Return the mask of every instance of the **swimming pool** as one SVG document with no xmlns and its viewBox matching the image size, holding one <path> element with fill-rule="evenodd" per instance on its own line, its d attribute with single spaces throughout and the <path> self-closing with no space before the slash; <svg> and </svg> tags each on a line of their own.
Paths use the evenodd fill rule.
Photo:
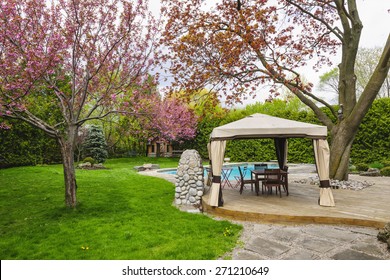
<svg viewBox="0 0 390 280">
<path fill-rule="evenodd" d="M 238 177 L 240 176 L 238 168 L 239 165 L 243 171 L 246 166 L 247 171 L 245 173 L 245 179 L 250 179 L 251 177 L 251 172 L 254 168 L 254 164 L 247 164 L 237 165 L 231 164 L 233 165 L 227 165 L 223 167 L 226 168 L 231 168 L 231 172 L 229 176 L 229 180 L 235 180 L 237 176 Z M 170 170 L 164 170 L 158 171 L 158 172 L 166 174 L 171 174 L 175 175 L 176 173 L 176 169 L 172 169 Z M 270 169 L 275 169 L 279 168 L 278 164 L 271 163 L 267 163 L 267 168 Z M 207 175 L 207 171 L 205 167 L 204 172 L 204 176 L 206 177 Z"/>
</svg>

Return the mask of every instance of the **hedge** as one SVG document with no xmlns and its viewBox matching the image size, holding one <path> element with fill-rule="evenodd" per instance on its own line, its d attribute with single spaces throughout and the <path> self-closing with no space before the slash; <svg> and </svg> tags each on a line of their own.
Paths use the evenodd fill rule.
<svg viewBox="0 0 390 280">
<path fill-rule="evenodd" d="M 0 130 L 0 168 L 21 165 L 30 165 L 61 162 L 61 158 L 57 143 L 39 130 L 21 122 L 11 120 L 12 130 Z M 351 162 L 355 165 L 359 163 L 390 162 L 390 98 L 382 98 L 375 101 L 362 122 L 351 150 Z M 247 106 L 245 109 L 231 110 L 227 115 L 203 118 L 198 125 L 198 134 L 196 138 L 181 145 L 181 149 L 197 149 L 203 158 L 208 158 L 207 145 L 212 128 L 234 121 L 254 113 L 263 113 L 275 116 L 309 123 L 320 124 L 314 113 L 301 105 L 295 98 L 287 103 L 281 100 L 276 100 L 263 104 L 259 103 Z M 276 159 L 273 141 L 269 139 L 262 139 L 258 140 L 236 140 L 227 142 L 226 157 L 230 157 L 232 161 L 267 161 Z M 299 162 L 310 163 L 314 162 L 312 142 L 308 139 L 289 139 L 289 145 L 288 158 L 289 162 Z M 323 109 L 329 115 L 329 109 Z"/>
<path fill-rule="evenodd" d="M 362 163 L 385 162 L 390 160 L 390 98 L 382 98 L 374 101 L 372 106 L 360 125 L 359 129 L 352 147 L 351 156 L 352 163 Z"/>
<path fill-rule="evenodd" d="M 351 162 L 358 163 L 386 162 L 390 160 L 390 98 L 382 98 L 375 101 L 361 124 L 351 151 Z M 186 146 L 199 150 L 204 158 L 208 157 L 206 148 L 210 133 L 214 127 L 237 120 L 254 113 L 263 113 L 283 118 L 316 124 L 321 124 L 312 111 L 298 105 L 296 100 L 291 101 L 292 105 L 281 100 L 276 100 L 273 102 L 263 104 L 259 103 L 247 106 L 245 109 L 237 110 L 232 110 L 226 117 L 218 119 L 208 120 L 200 125 L 197 137 Z M 258 140 L 236 140 L 227 142 L 226 155 L 233 161 L 262 161 L 275 160 L 276 156 L 272 140 L 268 139 L 262 139 Z M 305 139 L 298 138 L 289 140 L 288 158 L 289 162 L 295 162 L 314 163 L 314 153 L 311 139 Z M 329 116 L 331 116 L 329 109 L 323 108 L 324 112 Z"/>
<path fill-rule="evenodd" d="M 27 165 L 48 164 L 61 162 L 61 155 L 59 146 L 55 140 L 49 137 L 42 131 L 27 124 L 26 123 L 14 120 L 9 120 L 8 123 L 11 124 L 11 129 L 0 129 L 0 168 Z"/>
</svg>

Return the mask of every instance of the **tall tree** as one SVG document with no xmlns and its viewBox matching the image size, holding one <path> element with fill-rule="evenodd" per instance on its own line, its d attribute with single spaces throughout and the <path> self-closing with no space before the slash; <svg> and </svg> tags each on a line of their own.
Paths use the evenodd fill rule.
<svg viewBox="0 0 390 280">
<path fill-rule="evenodd" d="M 380 58 L 382 54 L 382 50 L 379 46 L 374 48 L 359 48 L 356 60 L 356 66 L 355 64 L 356 71 L 357 81 L 357 85 L 358 97 L 363 92 L 366 86 L 375 70 L 377 62 Z M 390 97 L 390 73 L 386 77 L 384 82 L 377 96 L 379 98 Z"/>
<path fill-rule="evenodd" d="M 219 99 L 217 93 L 206 89 L 201 89 L 201 90 L 188 93 L 183 91 L 175 92 L 170 93 L 169 96 L 179 100 L 187 105 L 190 109 L 194 111 L 197 116 L 201 119 L 212 116 L 216 117 L 219 115 L 225 115 L 226 109 L 222 107 Z"/>
<path fill-rule="evenodd" d="M 323 91 L 328 93 L 332 93 L 336 95 L 338 95 L 338 90 L 339 78 L 338 80 L 339 74 L 339 69 L 336 67 L 320 76 L 320 82 L 319 80 L 318 90 Z"/>
<path fill-rule="evenodd" d="M 358 53 L 356 58 L 355 69 L 357 84 L 356 93 L 358 98 L 362 94 L 371 76 L 375 72 L 376 65 L 380 58 L 382 53 L 382 49 L 378 47 L 373 48 L 359 48 Z M 338 94 L 339 74 L 339 69 L 336 67 L 320 76 L 319 90 L 333 93 Z M 388 74 L 376 98 L 390 97 L 390 74 Z"/>
<path fill-rule="evenodd" d="M 261 84 L 272 82 L 276 85 L 283 85 L 292 91 L 301 101 L 312 109 L 323 124 L 327 126 L 331 136 L 331 156 L 330 177 L 338 179 L 347 179 L 349 158 L 352 144 L 360 123 L 370 107 L 386 77 L 390 66 L 390 36 L 385 44 L 376 67 L 358 100 L 356 93 L 355 63 L 363 25 L 360 19 L 356 0 L 336 0 L 332 1 L 304 0 L 280 0 L 276 1 L 258 0 L 235 1 L 227 0 L 216 1 L 214 5 L 200 0 L 163 0 L 162 11 L 168 18 L 165 28 L 165 43 L 171 50 L 166 56 L 172 63 L 171 71 L 175 74 L 176 82 L 173 86 L 196 89 L 211 85 L 214 89 L 222 91 L 232 99 L 240 98 L 244 94 L 253 94 Z M 338 102 L 343 107 L 342 116 L 338 117 L 338 113 L 329 103 L 312 93 L 312 84 L 303 82 L 297 69 L 306 65 L 311 60 L 316 59 L 315 68 L 330 64 L 329 57 L 334 55 L 341 46 L 341 61 L 339 65 Z M 328 116 L 319 106 L 327 106 L 333 116 Z"/>
<path fill-rule="evenodd" d="M 148 10 L 147 1 L 108 0 L 66 0 L 50 1 L 28 0 L 9 0 L 0 2 L 0 114 L 6 117 L 22 120 L 45 131 L 48 135 L 56 139 L 60 145 L 64 169 L 66 206 L 76 207 L 76 181 L 74 165 L 74 157 L 75 139 L 79 128 L 85 121 L 101 118 L 116 111 L 119 105 L 115 105 L 118 98 L 127 94 L 130 86 L 147 84 L 148 72 L 153 61 L 151 54 L 153 49 L 157 25 Z M 43 88 L 47 89 L 41 93 L 42 97 L 46 94 L 53 104 L 61 113 L 60 121 L 56 121 L 33 110 L 29 96 L 32 92 L 39 92 Z"/>
</svg>

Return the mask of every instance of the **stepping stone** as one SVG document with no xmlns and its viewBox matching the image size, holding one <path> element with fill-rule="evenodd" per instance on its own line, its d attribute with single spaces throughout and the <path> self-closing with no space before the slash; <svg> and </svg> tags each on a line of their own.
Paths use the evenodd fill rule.
<svg viewBox="0 0 390 280">
<path fill-rule="evenodd" d="M 378 230 L 373 228 L 363 227 L 358 227 L 354 228 L 350 231 L 356 233 L 370 236 L 374 236 L 376 237 L 378 233 Z"/>
<path fill-rule="evenodd" d="M 282 259 L 285 260 L 315 260 L 319 258 L 312 252 L 304 250 L 298 250 L 300 251 L 289 252 L 288 255 L 283 257 Z"/>
<path fill-rule="evenodd" d="M 290 250 L 290 247 L 288 247 L 279 243 L 270 240 L 258 237 L 249 241 L 249 242 L 245 247 L 245 249 L 255 252 L 261 255 L 269 257 L 271 259 L 275 259 L 284 253 Z"/>
<path fill-rule="evenodd" d="M 348 249 L 338 253 L 331 257 L 331 259 L 338 260 L 379 260 L 381 259 L 364 253 L 363 253 Z"/>
<path fill-rule="evenodd" d="M 262 260 L 267 259 L 247 250 L 243 250 L 243 251 L 238 252 L 234 258 L 233 256 L 233 259 L 238 260 Z"/>
<path fill-rule="evenodd" d="M 350 248 L 364 253 L 370 255 L 378 256 L 383 256 L 383 254 L 381 250 L 376 245 L 370 244 L 358 244 L 353 246 Z"/>
<path fill-rule="evenodd" d="M 339 245 L 328 241 L 330 240 L 317 239 L 314 237 L 312 238 L 306 237 L 302 240 L 298 240 L 296 244 L 298 244 L 304 248 L 308 250 L 314 251 L 320 253 L 324 253 L 329 251 L 337 247 Z"/>
<path fill-rule="evenodd" d="M 290 243 L 297 239 L 301 236 L 299 229 L 286 229 L 282 228 L 284 229 L 275 229 L 270 233 L 269 234 L 270 238 L 271 238 L 276 241 L 280 241 Z"/>
<path fill-rule="evenodd" d="M 344 241 L 351 242 L 357 239 L 359 236 L 358 234 L 351 231 L 347 229 L 341 228 L 337 228 L 329 226 L 325 227 L 308 227 L 304 229 L 304 232 L 313 235 L 324 238 L 330 239 L 330 240 L 334 239 L 336 241 L 334 242 Z"/>
</svg>

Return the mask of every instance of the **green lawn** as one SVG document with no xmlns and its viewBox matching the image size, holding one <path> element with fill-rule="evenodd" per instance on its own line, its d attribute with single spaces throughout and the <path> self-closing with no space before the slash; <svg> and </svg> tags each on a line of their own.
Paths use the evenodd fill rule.
<svg viewBox="0 0 390 280">
<path fill-rule="evenodd" d="M 232 249 L 236 244 L 241 228 L 226 221 L 216 221 L 204 215 L 181 212 L 172 205 L 174 194 L 174 185 L 162 179 L 139 175 L 133 170 L 133 166 L 145 163 L 159 163 L 161 167 L 176 167 L 178 159 L 129 158 L 108 160 L 105 164 L 108 170 L 77 170 L 78 194 L 79 206 L 75 209 L 67 209 L 64 205 L 64 194 L 62 165 L 11 168 L 0 170 L 0 259 L 107 259 L 216 259 Z"/>
</svg>

